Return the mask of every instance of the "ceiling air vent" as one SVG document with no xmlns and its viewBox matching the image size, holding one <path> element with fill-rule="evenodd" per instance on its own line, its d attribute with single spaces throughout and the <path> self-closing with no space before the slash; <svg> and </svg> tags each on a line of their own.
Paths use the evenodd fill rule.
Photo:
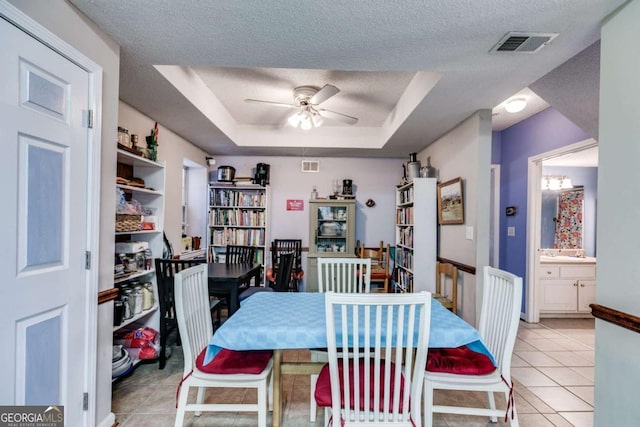
<svg viewBox="0 0 640 427">
<path fill-rule="evenodd" d="M 317 160 L 302 160 L 301 165 L 301 172 L 310 173 L 315 173 L 319 172 L 319 161 Z"/>
<path fill-rule="evenodd" d="M 535 33 L 513 32 L 508 32 L 488 53 L 508 53 L 512 52 L 525 53 L 533 53 L 538 51 L 550 43 L 553 39 L 557 37 L 559 33 Z"/>
</svg>

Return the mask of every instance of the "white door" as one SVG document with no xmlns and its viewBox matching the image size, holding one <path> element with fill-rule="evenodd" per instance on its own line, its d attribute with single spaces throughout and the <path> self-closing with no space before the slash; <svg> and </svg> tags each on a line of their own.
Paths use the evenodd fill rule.
<svg viewBox="0 0 640 427">
<path fill-rule="evenodd" d="M 0 405 L 64 405 L 66 425 L 83 425 L 83 396 L 87 373 L 87 316 L 85 302 L 89 282 L 85 264 L 87 237 L 88 128 L 83 127 L 83 114 L 89 106 L 89 74 L 71 62 L 0 18 L 0 82 L 0 180 L 2 184 L 0 218 L 1 239 L 0 294 L 0 341 L 3 349 L 0 353 Z"/>
</svg>

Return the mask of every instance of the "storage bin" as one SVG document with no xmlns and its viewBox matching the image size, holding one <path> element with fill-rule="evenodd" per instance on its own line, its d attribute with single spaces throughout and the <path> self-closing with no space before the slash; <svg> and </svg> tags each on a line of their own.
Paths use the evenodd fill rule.
<svg viewBox="0 0 640 427">
<path fill-rule="evenodd" d="M 142 215 L 124 214 L 116 214 L 115 231 L 117 232 L 140 231 L 142 222 Z"/>
</svg>

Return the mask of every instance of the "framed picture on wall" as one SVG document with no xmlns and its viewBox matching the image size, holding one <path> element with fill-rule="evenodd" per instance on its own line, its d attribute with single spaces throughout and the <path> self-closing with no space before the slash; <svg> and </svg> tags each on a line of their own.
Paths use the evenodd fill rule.
<svg viewBox="0 0 640 427">
<path fill-rule="evenodd" d="M 438 224 L 464 224 L 464 204 L 462 188 L 462 178 L 459 177 L 454 179 L 438 184 L 437 188 L 438 218 Z"/>
</svg>

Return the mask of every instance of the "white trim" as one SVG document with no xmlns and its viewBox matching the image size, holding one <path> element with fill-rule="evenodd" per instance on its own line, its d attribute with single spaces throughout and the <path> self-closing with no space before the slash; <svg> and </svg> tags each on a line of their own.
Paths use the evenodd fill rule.
<svg viewBox="0 0 640 427">
<path fill-rule="evenodd" d="M 540 322 L 537 285 L 538 281 L 538 261 L 537 252 L 540 247 L 541 215 L 541 190 L 540 185 L 542 174 L 542 162 L 548 159 L 598 146 L 598 141 L 590 138 L 582 141 L 530 157 L 528 161 L 527 224 L 527 246 L 526 257 L 527 261 L 526 302 L 525 321 L 532 323 Z"/>
<path fill-rule="evenodd" d="M 0 0 L 0 16 L 89 73 L 89 106 L 94 112 L 94 119 L 93 128 L 88 129 L 88 166 L 87 170 L 88 178 L 88 186 L 87 235 L 86 250 L 91 252 L 91 269 L 86 271 L 87 292 L 85 305 L 86 309 L 87 334 L 84 338 L 86 347 L 86 358 L 84 362 L 85 376 L 85 392 L 89 392 L 89 404 L 86 412 L 84 425 L 91 425 L 95 424 L 96 410 L 97 386 L 96 376 L 97 364 L 98 309 L 97 304 L 98 294 L 100 199 L 101 144 L 102 67 L 97 64 L 63 40 L 45 28 L 5 0 Z"/>
<path fill-rule="evenodd" d="M 500 198 L 501 184 L 500 180 L 501 176 L 501 166 L 498 164 L 491 164 L 492 180 L 491 184 L 493 196 L 492 216 L 493 228 L 493 235 L 489 237 L 492 239 L 493 243 L 492 257 L 493 263 L 492 267 L 499 268 L 500 258 L 499 260 L 500 236 Z"/>
<path fill-rule="evenodd" d="M 115 415 L 111 411 L 103 420 L 98 423 L 97 422 L 97 427 L 111 427 L 115 425 L 116 420 Z"/>
</svg>

